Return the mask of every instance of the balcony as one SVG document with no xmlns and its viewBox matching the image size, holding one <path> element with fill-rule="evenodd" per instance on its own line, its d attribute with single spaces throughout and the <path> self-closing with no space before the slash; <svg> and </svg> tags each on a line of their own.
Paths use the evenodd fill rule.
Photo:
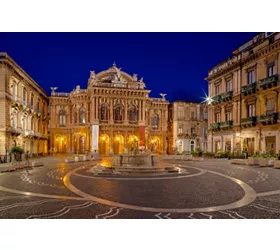
<svg viewBox="0 0 280 250">
<path fill-rule="evenodd" d="M 256 126 L 257 122 L 257 116 L 250 116 L 252 117 L 242 118 L 241 120 L 241 124 L 243 128 L 246 128 Z"/>
<path fill-rule="evenodd" d="M 254 93 L 256 93 L 257 88 L 256 87 L 256 83 L 251 83 L 253 84 L 249 84 L 245 86 L 242 86 L 241 89 L 241 93 L 245 96 L 250 95 Z"/>
<path fill-rule="evenodd" d="M 220 130 L 221 124 L 220 122 L 216 122 L 218 123 L 210 124 L 210 127 L 212 131 L 216 131 Z"/>
<path fill-rule="evenodd" d="M 260 87 L 264 90 L 269 89 L 273 87 L 276 87 L 278 82 L 278 75 L 272 75 L 274 76 L 270 76 L 265 78 L 261 80 L 260 81 Z"/>
<path fill-rule="evenodd" d="M 278 113 L 277 112 L 273 112 L 275 113 L 267 114 L 260 115 L 259 120 L 259 122 L 263 124 L 264 125 L 276 124 L 277 122 L 278 117 Z"/>
<path fill-rule="evenodd" d="M 232 100 L 233 92 L 234 91 L 229 91 L 221 95 L 221 101 L 226 102 Z"/>
<path fill-rule="evenodd" d="M 231 120 L 223 122 L 220 123 L 220 128 L 223 130 L 228 130 L 232 129 L 233 125 L 233 121 Z"/>
<path fill-rule="evenodd" d="M 59 124 L 59 127 L 63 128 L 66 127 L 66 124 Z"/>
<path fill-rule="evenodd" d="M 215 95 L 217 96 L 213 96 L 211 99 L 211 103 L 214 105 L 215 105 L 221 102 L 221 95 Z"/>
</svg>

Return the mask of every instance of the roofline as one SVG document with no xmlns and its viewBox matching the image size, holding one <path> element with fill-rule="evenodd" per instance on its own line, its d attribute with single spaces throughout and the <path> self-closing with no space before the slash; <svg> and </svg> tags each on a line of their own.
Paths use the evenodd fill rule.
<svg viewBox="0 0 280 250">
<path fill-rule="evenodd" d="M 12 65 L 13 66 L 21 71 L 28 80 L 32 82 L 35 86 L 39 88 L 45 96 L 46 99 L 48 99 L 48 96 L 46 91 L 28 74 L 9 56 L 7 52 L 0 52 L 0 60 L 3 59 L 3 58 L 8 60 Z"/>
</svg>

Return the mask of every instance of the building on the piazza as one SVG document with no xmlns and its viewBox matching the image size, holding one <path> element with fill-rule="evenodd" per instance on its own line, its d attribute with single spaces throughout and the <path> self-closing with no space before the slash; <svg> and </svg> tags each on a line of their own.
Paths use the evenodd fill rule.
<svg viewBox="0 0 280 250">
<path fill-rule="evenodd" d="M 13 146 L 21 146 L 27 154 L 27 152 L 37 155 L 37 154 L 42 155 L 48 153 L 48 97 L 44 90 L 6 53 L 2 52 L 0 54 L 0 155 L 2 156 L 6 155 Z"/>
<path fill-rule="evenodd" d="M 172 144 L 173 152 L 178 153 L 188 153 L 193 151 L 198 148 L 203 151 L 207 151 L 207 135 L 208 125 L 207 121 L 208 113 L 208 108 L 205 103 L 201 103 L 181 101 L 175 101 L 169 106 L 172 125 L 170 127 L 172 131 Z"/>
<path fill-rule="evenodd" d="M 229 58 L 209 71 L 207 79 L 209 86 L 209 107 L 208 126 L 209 130 L 208 137 L 208 150 L 213 152 L 220 151 L 242 152 L 246 151 L 250 154 L 257 153 L 271 152 L 278 153 L 280 149 L 280 117 L 279 115 L 280 103 L 279 93 L 280 89 L 279 79 L 280 67 L 280 33 L 276 32 L 271 32 L 267 33 L 260 33 L 234 51 L 233 56 Z"/>
<path fill-rule="evenodd" d="M 142 77 L 140 80 L 136 74 L 131 75 L 123 71 L 114 64 L 107 70 L 97 73 L 91 70 L 88 85 L 86 89 L 81 89 L 79 85 L 70 93 L 57 92 L 56 88 L 52 88 L 52 92 L 49 99 L 50 111 L 50 150 L 55 152 L 68 153 L 80 153 L 97 152 L 101 155 L 119 154 L 132 152 L 135 147 L 155 153 L 163 154 L 167 154 L 167 132 L 168 106 L 169 102 L 165 99 L 165 95 L 161 93 L 161 98 L 153 98 L 149 97 L 150 90 L 147 90 Z"/>
</svg>

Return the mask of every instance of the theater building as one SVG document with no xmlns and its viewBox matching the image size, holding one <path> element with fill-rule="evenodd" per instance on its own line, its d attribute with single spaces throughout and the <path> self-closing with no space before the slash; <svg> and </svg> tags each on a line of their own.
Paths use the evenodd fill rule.
<svg viewBox="0 0 280 250">
<path fill-rule="evenodd" d="M 114 64 L 113 66 L 108 69 L 98 73 L 91 71 L 88 81 L 88 85 L 86 89 L 81 89 L 79 85 L 70 93 L 58 92 L 53 88 L 49 99 L 50 115 L 50 149 L 52 152 L 65 153 L 78 153 L 82 154 L 92 152 L 97 152 L 101 155 L 106 155 L 127 153 L 131 153 L 133 149 L 138 148 L 155 153 L 164 154 L 167 152 L 167 134 L 168 106 L 169 102 L 165 99 L 165 95 L 161 93 L 161 98 L 149 98 L 150 90 L 147 90 L 142 78 L 138 79 L 137 74 L 131 75 L 123 71 Z"/>
</svg>

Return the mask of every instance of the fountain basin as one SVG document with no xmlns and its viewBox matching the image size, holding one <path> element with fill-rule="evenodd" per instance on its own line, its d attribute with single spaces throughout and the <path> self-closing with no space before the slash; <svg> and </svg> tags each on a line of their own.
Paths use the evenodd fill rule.
<svg viewBox="0 0 280 250">
<path fill-rule="evenodd" d="M 113 157 L 112 166 L 118 166 L 129 167 L 134 166 L 132 167 L 143 166 L 158 166 L 158 161 L 155 155 L 145 154 L 139 154 L 133 155 L 127 154 L 124 154 L 120 155 L 116 155 Z"/>
</svg>

